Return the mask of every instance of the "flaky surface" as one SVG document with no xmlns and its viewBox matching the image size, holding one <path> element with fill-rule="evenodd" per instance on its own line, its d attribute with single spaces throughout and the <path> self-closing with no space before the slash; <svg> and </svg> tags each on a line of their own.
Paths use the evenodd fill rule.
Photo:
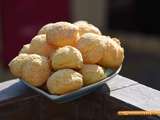
<svg viewBox="0 0 160 120">
<path fill-rule="evenodd" d="M 30 48 L 30 44 L 27 44 L 23 45 L 23 46 L 19 53 L 25 53 L 30 54 L 31 53 Z"/>
<path fill-rule="evenodd" d="M 53 23 L 49 23 L 43 26 L 42 27 L 38 32 L 38 34 L 46 34 L 47 32 L 51 27 L 49 27 L 53 25 Z"/>
<path fill-rule="evenodd" d="M 9 66 L 11 73 L 17 77 L 21 77 L 22 75 L 22 69 L 24 65 L 29 59 L 28 55 L 26 54 L 22 54 L 24 53 L 20 54 L 11 61 L 10 60 Z"/>
<path fill-rule="evenodd" d="M 83 76 L 84 85 L 86 85 L 94 83 L 99 81 L 106 77 L 103 69 L 101 66 L 94 64 L 84 64 L 81 70 L 81 72 Z"/>
<path fill-rule="evenodd" d="M 82 55 L 83 55 L 84 63 L 94 64 L 99 62 L 99 61 L 102 57 L 103 56 L 104 48 L 105 44 L 102 37 L 96 34 L 90 33 L 86 33 L 82 35 L 79 40 L 77 44 L 77 48 L 81 51 Z"/>
<path fill-rule="evenodd" d="M 84 34 L 85 33 L 94 33 L 100 35 L 101 35 L 101 33 L 99 29 L 95 26 L 91 24 L 90 24 L 86 21 L 78 21 L 74 23 L 75 25 L 79 27 L 79 32 L 80 36 Z"/>
<path fill-rule="evenodd" d="M 46 36 L 45 34 L 39 34 L 41 35 L 36 35 L 31 41 L 30 45 L 30 49 L 31 53 L 33 53 L 48 57 L 48 55 L 49 57 L 54 50 L 55 52 L 55 47 L 47 43 Z"/>
<path fill-rule="evenodd" d="M 123 61 L 124 57 L 124 50 L 120 45 L 120 43 L 114 40 L 113 40 L 110 38 L 109 40 L 108 38 L 105 44 L 104 56 L 102 58 L 99 62 L 99 64 L 105 67 L 115 68 L 121 65 Z"/>
<path fill-rule="evenodd" d="M 28 61 L 23 65 L 22 72 L 22 78 L 29 83 L 34 86 L 38 86 L 38 87 L 44 84 L 48 78 L 50 74 L 50 70 L 51 71 L 49 66 L 49 62 L 47 58 L 46 57 L 35 54 L 31 54 Z"/>
<path fill-rule="evenodd" d="M 95 83 L 103 79 L 108 76 L 104 72 L 103 66 L 106 70 L 108 68 L 115 69 L 121 65 L 123 61 L 124 57 L 124 50 L 121 46 L 120 40 L 116 38 L 110 38 L 112 37 L 102 35 L 101 31 L 95 26 L 91 24 L 86 21 L 78 21 L 74 23 L 64 22 L 49 23 L 45 25 L 40 29 L 35 37 L 33 37 L 30 43 L 23 46 L 19 53 L 19 55 L 12 60 L 9 64 L 10 70 L 15 77 L 19 77 L 26 81 L 30 84 L 44 90 L 48 90 L 52 94 L 56 94 L 60 95 L 76 90 L 80 88 L 84 85 L 87 85 Z"/>
<path fill-rule="evenodd" d="M 49 43 L 54 45 L 58 47 L 62 47 L 68 45 L 75 46 L 77 42 L 78 38 L 79 40 L 79 35 L 78 30 L 79 30 L 77 26 L 67 22 L 59 22 L 55 23 L 51 25 L 49 31 L 48 29 L 46 36 L 47 34 L 47 40 Z"/>
<path fill-rule="evenodd" d="M 117 43 L 117 44 L 121 45 L 121 43 L 119 39 L 114 37 L 114 38 L 111 39 Z"/>
<path fill-rule="evenodd" d="M 47 82 L 47 86 L 50 93 L 55 94 L 64 94 L 80 88 L 84 85 L 83 84 L 82 75 L 79 73 L 71 69 L 61 69 L 63 70 L 59 70 L 52 74 L 49 78 Z"/>
<path fill-rule="evenodd" d="M 83 59 L 81 54 L 79 50 L 71 46 L 66 46 L 61 48 L 60 48 L 56 50 L 56 51 L 52 56 L 51 58 L 53 69 L 58 70 L 56 69 L 69 68 L 78 69 L 82 67 L 83 63 Z"/>
</svg>

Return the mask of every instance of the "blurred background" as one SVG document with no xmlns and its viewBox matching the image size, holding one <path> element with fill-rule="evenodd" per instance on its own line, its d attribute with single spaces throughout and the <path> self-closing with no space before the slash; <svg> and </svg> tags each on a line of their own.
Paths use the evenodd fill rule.
<svg viewBox="0 0 160 120">
<path fill-rule="evenodd" d="M 10 73 L 7 66 L 10 60 L 16 56 L 23 45 L 29 42 L 32 38 L 42 26 L 50 22 L 65 21 L 73 22 L 77 20 L 86 20 L 91 23 L 99 27 L 103 34 L 112 36 L 120 39 L 125 50 L 125 59 L 122 70 L 120 74 L 124 76 L 156 89 L 160 90 L 160 49 L 160 21 L 160 13 L 159 15 L 160 8 L 158 2 L 154 1 L 138 0 L 93 0 L 44 0 L 46 1 L 38 0 L 0 0 L 0 81 L 8 80 L 14 78 Z"/>
</svg>

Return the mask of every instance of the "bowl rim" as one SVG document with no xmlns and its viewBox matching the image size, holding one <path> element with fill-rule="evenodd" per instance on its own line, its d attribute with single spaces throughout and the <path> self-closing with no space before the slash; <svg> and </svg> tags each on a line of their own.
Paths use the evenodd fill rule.
<svg viewBox="0 0 160 120">
<path fill-rule="evenodd" d="M 50 94 L 50 93 L 43 90 L 34 86 L 33 86 L 27 82 L 20 78 L 21 81 L 30 88 L 39 93 L 54 101 L 58 101 L 56 100 L 61 99 L 65 98 L 63 99 L 70 97 L 71 97 L 80 93 L 84 92 L 88 90 L 88 91 L 93 88 L 98 87 L 102 85 L 107 81 L 112 80 L 112 78 L 113 78 L 121 71 L 122 67 L 122 65 L 120 65 L 117 70 L 110 69 L 114 72 L 112 73 L 107 77 L 102 80 L 92 84 L 85 86 L 84 86 L 81 88 L 71 92 L 61 95 Z"/>
</svg>

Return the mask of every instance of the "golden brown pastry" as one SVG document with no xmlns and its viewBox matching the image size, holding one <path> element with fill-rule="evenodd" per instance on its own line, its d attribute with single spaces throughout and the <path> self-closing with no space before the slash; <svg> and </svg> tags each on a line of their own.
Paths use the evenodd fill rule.
<svg viewBox="0 0 160 120">
<path fill-rule="evenodd" d="M 51 25 L 52 27 L 53 23 L 49 23 L 45 25 L 38 31 L 38 34 L 46 34 L 47 32 L 50 28 Z"/>
<path fill-rule="evenodd" d="M 23 46 L 19 53 L 21 54 L 22 53 L 26 53 L 30 54 L 31 53 L 30 48 L 30 44 L 27 44 L 23 45 Z"/>
<path fill-rule="evenodd" d="M 55 53 L 53 54 L 51 58 L 52 64 L 53 69 L 57 70 L 58 69 L 67 68 L 80 69 L 82 67 L 83 63 L 82 55 L 81 54 L 79 50 L 71 46 L 67 46 L 57 49 Z"/>
<path fill-rule="evenodd" d="M 24 45 L 20 51 L 18 56 L 13 59 L 9 64 L 10 71 L 17 77 L 21 78 L 30 84 L 44 90 L 48 89 L 51 94 L 55 94 L 62 95 L 69 92 L 79 89 L 84 85 L 92 84 L 102 80 L 107 76 L 103 68 L 115 68 L 119 67 L 122 63 L 124 59 L 124 50 L 121 46 L 120 40 L 116 38 L 110 38 L 112 37 L 102 35 L 100 30 L 95 26 L 85 21 L 78 21 L 72 24 L 68 22 L 62 22 L 50 23 L 45 25 L 39 30 L 37 35 L 31 40 L 31 43 Z"/>
<path fill-rule="evenodd" d="M 119 39 L 117 38 L 112 38 L 112 40 L 116 42 L 116 43 L 120 45 L 121 44 Z"/>
<path fill-rule="evenodd" d="M 49 57 L 54 50 L 55 52 L 55 47 L 47 43 L 46 36 L 45 34 L 39 34 L 41 35 L 36 35 L 31 41 L 30 45 L 30 49 L 31 53 L 37 54 L 48 57 L 48 55 Z"/>
<path fill-rule="evenodd" d="M 93 64 L 98 63 L 102 57 L 103 55 L 105 43 L 103 40 L 103 39 L 104 38 L 99 35 L 92 33 L 86 33 L 82 35 L 79 40 L 77 44 L 77 48 L 81 51 L 84 61 L 84 63 Z"/>
<path fill-rule="evenodd" d="M 84 34 L 85 33 L 94 33 L 100 35 L 101 35 L 101 33 L 99 29 L 95 26 L 91 24 L 90 24 L 86 21 L 78 21 L 74 23 L 75 25 L 79 27 L 79 32 L 80 36 Z"/>
<path fill-rule="evenodd" d="M 17 56 L 11 61 L 10 60 L 9 66 L 11 73 L 17 77 L 21 77 L 22 75 L 22 69 L 24 65 L 26 62 L 27 61 L 29 60 L 29 55 L 27 54 L 21 53 L 23 54 L 20 54 Z"/>
<path fill-rule="evenodd" d="M 124 57 L 124 50 L 120 45 L 120 43 L 110 38 L 111 39 L 108 39 L 106 40 L 104 54 L 102 58 L 99 62 L 99 64 L 103 66 L 109 68 L 107 67 L 114 68 L 118 67 L 122 64 Z"/>
<path fill-rule="evenodd" d="M 79 40 L 79 35 L 78 30 L 79 30 L 77 26 L 73 24 L 66 22 L 57 22 L 53 24 L 52 24 L 48 30 L 46 36 L 47 34 L 47 40 L 49 43 L 58 47 L 62 47 L 68 45 L 75 46 L 77 42 L 78 38 Z"/>
<path fill-rule="evenodd" d="M 84 64 L 81 70 L 81 72 L 83 76 L 84 85 L 88 85 L 99 81 L 105 78 L 106 76 L 102 67 L 98 65 L 94 64 Z"/>
<path fill-rule="evenodd" d="M 26 81 L 31 84 L 31 85 L 36 86 L 38 87 L 43 85 L 45 83 L 49 76 L 51 71 L 50 68 L 48 59 L 46 57 L 35 54 L 30 54 L 29 56 L 29 60 L 27 60 L 27 62 L 23 65 L 22 72 L 22 79 Z"/>
<path fill-rule="evenodd" d="M 52 74 L 49 78 L 47 82 L 47 86 L 50 93 L 55 94 L 64 94 L 78 89 L 82 87 L 83 86 L 83 82 L 82 75 L 79 73 L 71 69 L 61 69 L 63 70 L 59 70 Z"/>
</svg>

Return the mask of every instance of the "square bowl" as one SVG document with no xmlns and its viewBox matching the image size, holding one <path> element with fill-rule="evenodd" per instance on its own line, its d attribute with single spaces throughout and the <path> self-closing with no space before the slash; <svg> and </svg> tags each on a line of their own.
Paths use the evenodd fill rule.
<svg viewBox="0 0 160 120">
<path fill-rule="evenodd" d="M 39 88 L 35 87 L 23 80 L 22 81 L 23 83 L 32 89 L 40 94 L 41 94 L 51 100 L 58 103 L 63 103 L 67 102 L 72 101 L 79 98 L 92 92 L 96 90 L 100 87 L 104 85 L 102 84 L 105 84 L 106 81 L 112 80 L 112 78 L 116 76 L 120 71 L 122 67 L 121 65 L 119 68 L 115 70 L 111 69 L 105 69 L 105 73 L 107 76 L 106 78 L 98 82 L 85 86 L 79 89 L 72 92 L 67 93 L 63 95 L 58 95 L 50 94 L 50 93 Z"/>
</svg>

